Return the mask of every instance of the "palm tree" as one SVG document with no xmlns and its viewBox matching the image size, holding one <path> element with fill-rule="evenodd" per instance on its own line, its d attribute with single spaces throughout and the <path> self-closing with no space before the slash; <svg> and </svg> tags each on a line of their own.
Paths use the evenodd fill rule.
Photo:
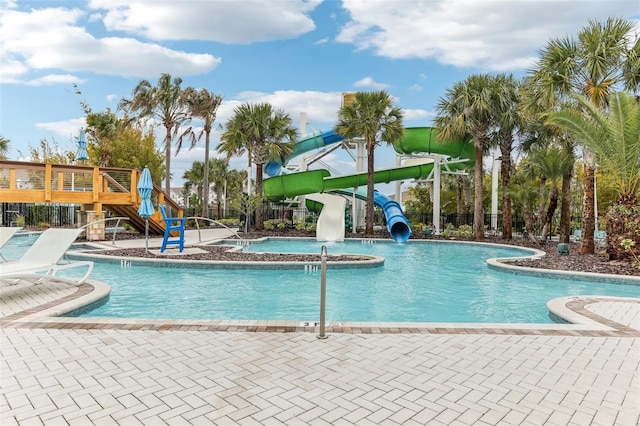
<svg viewBox="0 0 640 426">
<path fill-rule="evenodd" d="M 10 143 L 10 140 L 2 136 L 0 136 L 0 159 L 6 159 L 7 157 L 9 147 Z"/>
<path fill-rule="evenodd" d="M 575 96 L 580 109 L 566 109 L 552 113 L 548 119 L 549 123 L 563 128 L 578 140 L 594 154 L 597 161 L 602 166 L 613 176 L 619 196 L 619 204 L 628 205 L 636 205 L 638 191 L 640 191 L 640 101 L 635 97 L 624 92 L 614 93 L 610 98 L 608 111 L 604 111 L 592 103 L 588 98 L 579 95 Z"/>
<path fill-rule="evenodd" d="M 203 198 L 204 183 L 204 164 L 199 161 L 194 161 L 190 169 L 185 171 L 183 176 L 184 182 L 184 189 L 189 193 L 194 186 L 196 189 L 197 200 L 201 203 Z"/>
<path fill-rule="evenodd" d="M 527 164 L 535 174 L 539 175 L 544 181 L 551 183 L 551 190 L 549 193 L 549 200 L 544 218 L 543 226 L 541 234 L 544 240 L 549 233 L 552 220 L 558 205 L 559 192 L 558 183 L 567 172 L 567 170 L 573 169 L 574 163 L 574 159 L 573 155 L 566 155 L 566 152 L 562 146 L 553 145 L 532 147 L 529 151 L 529 161 Z"/>
<path fill-rule="evenodd" d="M 401 109 L 394 105 L 392 97 L 385 90 L 376 92 L 356 92 L 354 101 L 345 105 L 339 110 L 338 121 L 335 127 L 335 133 L 349 139 L 360 137 L 364 138 L 367 154 L 367 188 L 366 225 L 365 234 L 373 237 L 374 199 L 374 150 L 383 141 L 391 145 L 397 145 L 404 135 L 405 131 L 403 124 L 403 114 Z"/>
<path fill-rule="evenodd" d="M 506 239 L 512 239 L 512 227 L 513 223 L 512 210 L 512 202 L 509 189 L 510 185 L 513 166 L 512 161 L 512 153 L 514 141 L 514 133 L 523 126 L 523 119 L 520 113 L 519 104 L 520 100 L 519 87 L 520 83 L 511 75 L 501 74 L 496 77 L 496 88 L 503 93 L 501 97 L 505 100 L 497 104 L 497 109 L 495 112 L 498 123 L 498 128 L 495 134 L 496 143 L 500 150 L 501 154 L 501 181 L 503 189 L 502 207 L 503 219 L 503 225 L 502 236 Z"/>
<path fill-rule="evenodd" d="M 209 158 L 210 150 L 210 134 L 216 118 L 218 108 L 222 102 L 223 96 L 212 93 L 205 89 L 198 91 L 192 88 L 185 89 L 185 95 L 187 106 L 192 117 L 201 119 L 203 123 L 203 128 L 198 134 L 192 133 L 192 145 L 205 134 L 204 180 L 203 185 L 205 189 L 203 200 L 203 217 L 209 217 L 209 213 L 208 209 L 209 203 L 209 176 L 210 162 Z"/>
<path fill-rule="evenodd" d="M 210 162 L 209 175 L 210 180 L 213 184 L 213 188 L 217 199 L 217 218 L 223 218 L 222 206 L 226 207 L 226 201 L 227 181 L 229 174 L 229 159 L 215 158 Z"/>
<path fill-rule="evenodd" d="M 579 109 L 567 109 L 550 114 L 549 122 L 564 129 L 578 140 L 594 154 L 597 162 L 613 177 L 619 196 L 618 205 L 611 208 L 607 215 L 607 251 L 612 259 L 624 258 L 625 254 L 620 242 L 627 238 L 635 244 L 640 244 L 640 236 L 637 231 L 637 213 L 634 221 L 634 214 L 638 209 L 637 195 L 640 190 L 640 100 L 629 94 L 622 92 L 611 95 L 608 111 L 602 111 L 584 96 L 576 96 Z"/>
<path fill-rule="evenodd" d="M 165 167 L 165 192 L 170 195 L 171 179 L 171 146 L 173 139 L 177 137 L 177 143 L 176 155 L 180 151 L 185 133 L 178 135 L 182 125 L 188 123 L 191 119 L 182 87 L 182 79 L 178 77 L 172 79 L 170 75 L 162 73 L 156 86 L 152 86 L 148 80 L 141 80 L 133 90 L 131 99 L 122 98 L 118 106 L 131 115 L 129 120 L 140 122 L 150 119 L 156 119 L 166 130 L 164 141 Z"/>
<path fill-rule="evenodd" d="M 505 76 L 491 76 L 487 74 L 470 75 L 465 81 L 456 83 L 452 88 L 448 89 L 446 95 L 440 98 L 436 108 L 437 112 L 435 123 L 438 130 L 438 139 L 445 141 L 457 141 L 465 139 L 470 135 L 475 147 L 474 188 L 474 224 L 473 229 L 475 240 L 484 240 L 483 176 L 483 166 L 482 162 L 484 154 L 494 143 L 492 135 L 499 127 L 501 115 L 505 113 L 514 101 L 509 90 L 505 90 L 504 82 Z"/>
<path fill-rule="evenodd" d="M 240 155 L 247 150 L 249 159 L 249 165 L 254 162 L 256 166 L 256 194 L 259 198 L 256 213 L 256 230 L 264 230 L 263 213 L 261 205 L 263 183 L 263 167 L 266 162 L 276 160 L 282 160 L 293 151 L 293 143 L 296 137 L 297 131 L 293 126 L 293 119 L 281 109 L 275 108 L 270 104 L 266 103 L 258 104 L 244 104 L 234 109 L 234 116 L 227 121 L 221 137 L 221 143 L 217 148 L 219 152 L 225 153 L 229 156 Z"/>
<path fill-rule="evenodd" d="M 619 18 L 609 18 L 606 22 L 590 21 L 588 25 L 579 32 L 577 39 L 567 37 L 551 40 L 541 52 L 541 57 L 535 69 L 531 71 L 531 78 L 535 86 L 534 92 L 539 101 L 548 111 L 567 101 L 571 94 L 581 94 L 587 97 L 593 105 L 602 109 L 606 108 L 612 91 L 621 86 L 631 92 L 637 92 L 640 86 L 640 54 L 640 38 L 633 35 L 634 22 Z M 595 224 L 594 199 L 594 167 L 589 155 L 584 155 L 583 159 L 584 163 L 584 196 L 581 253 L 593 253 L 595 249 L 594 234 Z"/>
<path fill-rule="evenodd" d="M 105 112 L 96 113 L 89 111 L 86 117 L 87 129 L 86 129 L 90 147 L 90 155 L 93 150 L 98 157 L 98 164 L 103 167 L 110 166 L 110 158 L 112 151 L 112 141 L 122 132 L 124 121 L 108 108 Z M 96 159 L 92 157 L 92 162 Z"/>
</svg>

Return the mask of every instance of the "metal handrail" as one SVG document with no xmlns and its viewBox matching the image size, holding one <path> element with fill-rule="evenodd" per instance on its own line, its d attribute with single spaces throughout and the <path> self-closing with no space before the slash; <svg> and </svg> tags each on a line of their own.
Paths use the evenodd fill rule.
<svg viewBox="0 0 640 426">
<path fill-rule="evenodd" d="M 247 243 L 236 231 L 232 229 L 220 222 L 209 218 L 196 216 L 186 217 L 187 220 L 194 219 L 196 224 L 196 227 L 198 231 L 198 236 L 199 242 L 202 242 L 199 223 L 198 220 L 204 220 L 221 226 L 226 229 L 230 231 L 236 236 L 240 239 L 243 245 L 247 245 Z"/>
</svg>

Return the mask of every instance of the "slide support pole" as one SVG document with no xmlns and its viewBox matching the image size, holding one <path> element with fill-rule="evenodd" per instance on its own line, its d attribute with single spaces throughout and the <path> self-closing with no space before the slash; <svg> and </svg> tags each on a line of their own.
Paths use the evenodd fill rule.
<svg viewBox="0 0 640 426">
<path fill-rule="evenodd" d="M 433 227 L 435 235 L 440 235 L 440 205 L 441 183 L 441 166 L 440 168 L 441 157 L 438 153 L 434 155 L 433 178 L 433 211 L 432 215 Z"/>
</svg>

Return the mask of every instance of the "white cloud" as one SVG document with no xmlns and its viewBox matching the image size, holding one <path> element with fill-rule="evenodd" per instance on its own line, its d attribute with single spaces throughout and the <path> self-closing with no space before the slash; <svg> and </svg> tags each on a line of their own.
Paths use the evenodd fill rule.
<svg viewBox="0 0 640 426">
<path fill-rule="evenodd" d="M 86 16 L 84 11 L 59 7 L 25 11 L 8 9 L 0 12 L 0 66 L 3 70 L 3 83 L 14 83 L 32 80 L 31 72 L 35 70 L 46 70 L 55 69 L 71 72 L 89 72 L 130 77 L 149 77 L 158 75 L 158 64 L 162 64 L 164 72 L 179 75 L 189 75 L 205 73 L 212 70 L 220 63 L 220 59 L 209 54 L 193 53 L 175 50 L 153 43 L 146 43 L 130 38 L 107 37 L 97 38 L 81 25 Z M 70 82 L 69 77 L 60 80 L 63 84 Z"/>
<path fill-rule="evenodd" d="M 42 77 L 35 78 L 30 80 L 24 81 L 24 84 L 31 86 L 41 86 L 59 84 L 79 84 L 84 83 L 84 80 L 77 77 L 73 75 L 67 74 L 63 75 L 59 74 L 49 74 Z"/>
<path fill-rule="evenodd" d="M 389 84 L 380 83 L 376 82 L 373 78 L 369 77 L 366 77 L 353 83 L 354 87 L 358 87 L 371 88 L 378 90 L 389 88 Z"/>
<path fill-rule="evenodd" d="M 403 113 L 404 119 L 405 121 L 410 120 L 417 120 L 435 116 L 435 114 L 431 112 L 421 109 L 403 109 Z"/>
<path fill-rule="evenodd" d="M 341 106 L 342 93 L 338 92 L 296 91 L 277 91 L 273 93 L 249 92 L 243 92 L 237 95 L 238 100 L 232 101 L 230 105 L 225 106 L 225 102 L 221 105 L 221 111 L 225 107 L 225 116 L 228 108 L 232 111 L 227 118 L 231 116 L 234 108 L 242 103 L 247 102 L 253 103 L 266 102 L 283 109 L 292 116 L 293 121 L 297 123 L 301 113 L 305 112 L 311 127 L 306 130 L 311 131 L 314 125 L 325 125 L 321 128 L 316 128 L 312 130 L 323 130 L 327 124 L 333 124 L 337 118 L 337 113 Z"/>
<path fill-rule="evenodd" d="M 73 140 L 73 138 L 78 136 L 79 129 L 86 126 L 86 122 L 84 117 L 77 118 L 61 121 L 36 123 L 34 127 L 49 131 L 54 138 L 58 137 L 64 140 Z"/>
<path fill-rule="evenodd" d="M 492 70 L 502 70 L 525 69 L 532 65 L 538 49 L 551 38 L 575 34 L 591 19 L 600 19 L 604 16 L 634 16 L 639 12 L 637 0 L 583 1 L 552 0 L 548 1 L 531 0 L 511 1 L 485 0 L 416 0 L 409 2 L 383 0 L 374 2 L 362 0 L 343 0 L 343 6 L 352 18 L 341 30 L 337 38 L 339 42 L 354 44 L 360 50 L 371 50 L 380 56 L 397 59 L 433 59 L 443 64 L 465 67 L 477 67 Z"/>
<path fill-rule="evenodd" d="M 308 15 L 320 4 L 322 0 L 308 0 L 270 1 L 254 0 L 232 1 L 205 1 L 191 2 L 187 5 L 183 2 L 158 2 L 127 0 L 90 0 L 89 7 L 95 10 L 105 10 L 104 23 L 107 29 L 113 31 L 122 31 L 159 41 L 164 40 L 204 40 L 225 43 L 246 43 L 290 39 L 309 32 L 315 29 L 315 24 Z"/>
</svg>

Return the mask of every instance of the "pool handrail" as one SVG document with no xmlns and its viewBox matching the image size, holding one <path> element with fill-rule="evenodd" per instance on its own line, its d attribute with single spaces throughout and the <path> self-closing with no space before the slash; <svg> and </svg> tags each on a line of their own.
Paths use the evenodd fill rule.
<svg viewBox="0 0 640 426">
<path fill-rule="evenodd" d="M 198 242 L 202 242 L 199 223 L 198 220 L 202 220 L 217 224 L 228 230 L 240 239 L 243 245 L 247 245 L 246 241 L 234 230 L 220 222 L 209 218 L 197 216 L 192 216 L 185 218 L 188 220 L 195 220 L 196 227 L 198 232 Z"/>
</svg>

